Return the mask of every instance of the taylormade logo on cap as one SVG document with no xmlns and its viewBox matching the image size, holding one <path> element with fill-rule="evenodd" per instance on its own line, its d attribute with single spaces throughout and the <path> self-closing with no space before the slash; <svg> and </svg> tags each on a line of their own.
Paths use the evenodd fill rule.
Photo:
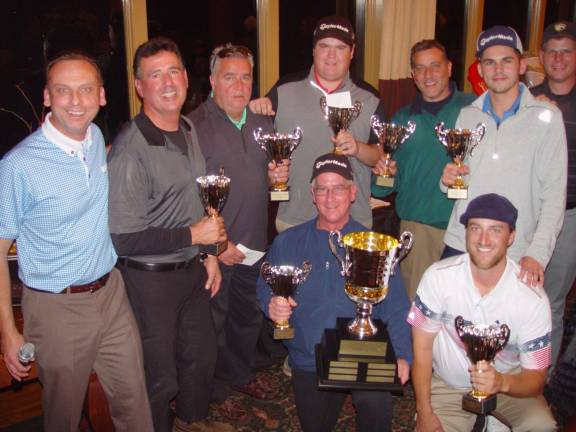
<svg viewBox="0 0 576 432">
<path fill-rule="evenodd" d="M 324 30 L 335 29 L 349 33 L 349 29 L 341 25 L 337 24 L 322 24 L 319 26 L 319 30 L 323 31 Z"/>
<path fill-rule="evenodd" d="M 514 43 L 514 38 L 508 35 L 500 34 L 495 34 L 497 35 L 492 35 L 488 37 L 484 38 L 482 38 L 480 42 L 480 46 L 482 47 L 487 43 L 495 39 L 503 40 L 507 40 L 513 43 Z"/>
<path fill-rule="evenodd" d="M 328 159 L 330 160 L 326 160 L 317 162 L 315 168 L 318 169 L 327 164 L 334 164 L 346 169 L 348 168 L 348 165 L 347 164 L 333 159 Z"/>
</svg>

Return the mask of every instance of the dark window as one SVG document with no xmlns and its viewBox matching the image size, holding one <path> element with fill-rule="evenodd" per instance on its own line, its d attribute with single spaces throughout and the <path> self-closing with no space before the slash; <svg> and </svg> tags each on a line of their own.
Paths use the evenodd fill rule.
<svg viewBox="0 0 576 432">
<path fill-rule="evenodd" d="M 452 62 L 452 78 L 461 90 L 463 86 L 463 81 L 466 76 L 466 71 L 464 71 L 464 54 L 465 45 L 464 38 L 465 8 L 464 1 L 444 0 L 437 0 L 436 20 L 435 31 L 437 40 L 444 45 L 447 51 L 448 57 Z"/>
<path fill-rule="evenodd" d="M 524 48 L 528 49 L 527 28 L 527 23 L 529 6 L 530 0 L 485 0 L 484 6 L 483 29 L 498 25 L 504 25 L 512 27 L 517 33 L 522 41 Z"/>
<path fill-rule="evenodd" d="M 546 4 L 545 27 L 552 23 L 556 21 L 573 21 L 576 17 L 576 5 L 574 0 L 547 0 Z"/>
</svg>

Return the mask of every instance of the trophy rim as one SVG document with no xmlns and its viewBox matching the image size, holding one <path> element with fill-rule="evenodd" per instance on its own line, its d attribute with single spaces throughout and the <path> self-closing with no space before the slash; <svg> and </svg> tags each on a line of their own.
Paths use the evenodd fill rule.
<svg viewBox="0 0 576 432">
<path fill-rule="evenodd" d="M 368 252 L 380 252 L 380 253 L 393 251 L 400 245 L 400 241 L 395 237 L 385 234 L 372 231 L 361 231 L 357 232 L 353 232 L 343 235 L 341 241 L 344 246 Z M 387 247 L 374 247 L 381 244 L 385 244 Z M 362 243 L 361 244 L 354 241 L 356 239 L 361 239 Z M 377 243 L 368 241 L 371 239 L 375 239 Z"/>
</svg>

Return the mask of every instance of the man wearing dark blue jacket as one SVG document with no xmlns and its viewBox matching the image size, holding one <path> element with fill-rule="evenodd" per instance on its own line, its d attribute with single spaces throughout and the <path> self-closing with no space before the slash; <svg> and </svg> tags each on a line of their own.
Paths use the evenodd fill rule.
<svg viewBox="0 0 576 432">
<path fill-rule="evenodd" d="M 295 331 L 295 337 L 285 342 L 289 352 L 289 361 L 292 368 L 292 380 L 298 416 L 303 430 L 316 432 L 329 431 L 333 429 L 346 396 L 346 392 L 322 391 L 317 389 L 314 346 L 320 342 L 324 329 L 336 327 L 336 317 L 353 317 L 356 305 L 344 293 L 344 279 L 340 274 L 340 265 L 329 249 L 328 236 L 331 230 L 339 230 L 344 234 L 357 231 L 366 231 L 365 227 L 350 217 L 350 208 L 357 190 L 347 156 L 328 154 L 316 159 L 313 168 L 311 193 L 318 212 L 317 218 L 287 230 L 277 237 L 267 255 L 267 261 L 274 265 L 291 265 L 300 266 L 304 260 L 311 262 L 312 269 L 305 282 L 300 285 L 294 298 L 285 298 L 272 295 L 270 288 L 260 276 L 257 288 L 261 307 L 273 321 L 289 319 Z M 405 321 L 409 307 L 407 296 L 400 276 L 391 277 L 388 295 L 384 301 L 373 308 L 373 317 L 382 319 L 387 325 L 393 347 L 398 358 L 398 374 L 402 383 L 407 382 L 412 356 L 412 348 L 409 329 Z M 386 392 L 353 390 L 352 395 L 357 412 L 356 422 L 358 431 L 387 431 L 391 429 L 392 407 L 391 395 Z"/>
</svg>

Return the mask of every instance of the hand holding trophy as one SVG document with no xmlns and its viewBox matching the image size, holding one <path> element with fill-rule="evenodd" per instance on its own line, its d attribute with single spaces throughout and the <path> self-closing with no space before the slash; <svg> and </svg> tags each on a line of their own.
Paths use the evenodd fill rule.
<svg viewBox="0 0 576 432">
<path fill-rule="evenodd" d="M 485 125 L 479 122 L 476 129 L 464 129 L 456 128 L 452 129 L 444 128 L 444 123 L 441 122 L 436 125 L 435 130 L 437 136 L 440 141 L 446 148 L 449 155 L 453 160 L 456 165 L 460 168 L 463 166 L 466 155 L 472 155 L 474 149 L 483 138 L 485 131 Z M 453 185 L 448 190 L 447 197 L 450 199 L 467 199 L 467 187 L 461 175 L 458 175 Z"/>
<path fill-rule="evenodd" d="M 286 298 L 293 297 L 298 286 L 305 281 L 311 270 L 311 264 L 305 260 L 300 267 L 285 265 L 278 265 L 274 266 L 267 262 L 264 262 L 261 267 L 261 274 L 263 279 L 271 288 L 274 295 Z M 275 322 L 274 339 L 290 339 L 294 337 L 294 330 L 290 325 L 287 319 L 281 321 Z"/>
<path fill-rule="evenodd" d="M 327 98 L 323 95 L 320 100 L 320 105 L 325 117 L 328 121 L 331 128 L 336 137 L 341 130 L 348 130 L 352 122 L 358 117 L 362 110 L 362 102 L 356 101 L 351 107 L 337 107 L 328 105 Z M 336 146 L 334 148 L 334 153 L 341 154 L 341 150 Z"/>
<path fill-rule="evenodd" d="M 230 178 L 224 176 L 224 171 L 221 167 L 219 175 L 209 175 L 200 177 L 196 179 L 199 189 L 200 197 L 205 209 L 206 214 L 210 217 L 214 218 L 218 217 L 224 206 L 229 192 L 230 182 Z M 227 249 L 227 241 L 221 243 L 217 243 L 213 245 L 200 245 L 200 252 L 218 256 Z"/>
<path fill-rule="evenodd" d="M 282 164 L 282 160 L 290 159 L 293 152 L 300 143 L 302 138 L 302 129 L 297 126 L 292 134 L 284 134 L 276 133 L 264 134 L 262 128 L 258 128 L 253 132 L 255 140 L 267 154 L 270 161 L 274 161 L 278 165 Z M 270 194 L 271 201 L 289 201 L 289 194 L 288 185 L 284 182 L 277 181 L 272 187 Z"/>
<path fill-rule="evenodd" d="M 455 318 L 455 325 L 458 335 L 466 347 L 467 354 L 472 364 L 476 367 L 477 363 L 481 361 L 493 362 L 498 352 L 502 350 L 507 343 L 510 335 L 510 328 L 505 324 L 499 325 L 487 325 L 466 323 L 461 315 Z M 462 408 L 468 411 L 484 415 L 496 409 L 496 395 L 491 395 L 485 392 L 474 389 L 471 392 L 463 396 L 462 403 Z"/>
<path fill-rule="evenodd" d="M 405 126 L 397 124 L 381 122 L 377 115 L 373 115 L 370 119 L 370 124 L 372 129 L 378 138 L 379 144 L 383 150 L 385 158 L 385 165 L 384 172 L 380 175 L 376 177 L 376 184 L 380 186 L 389 187 L 394 187 L 394 177 L 390 172 L 388 167 L 393 154 L 414 132 L 416 128 L 416 122 L 409 120 Z"/>
</svg>

